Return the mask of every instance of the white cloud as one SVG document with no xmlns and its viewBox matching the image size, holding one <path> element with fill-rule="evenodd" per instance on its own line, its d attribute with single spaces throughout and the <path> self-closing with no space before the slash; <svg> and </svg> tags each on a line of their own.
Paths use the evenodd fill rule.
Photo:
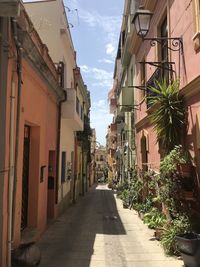
<svg viewBox="0 0 200 267">
<path fill-rule="evenodd" d="M 114 61 L 109 59 L 104 59 L 106 58 L 102 59 L 100 59 L 97 61 L 101 63 L 114 64 Z"/>
<path fill-rule="evenodd" d="M 81 70 L 89 76 L 87 77 L 91 77 L 89 78 L 94 80 L 95 81 L 91 84 L 94 86 L 98 86 L 110 88 L 112 86 L 113 78 L 113 72 L 109 72 L 103 69 L 101 69 L 93 67 L 89 67 L 85 65 L 81 65 L 83 66 L 80 66 Z"/>
<path fill-rule="evenodd" d="M 90 72 L 89 71 L 89 69 L 87 65 L 83 65 L 79 67 L 82 69 L 80 70 L 86 73 Z"/>
<path fill-rule="evenodd" d="M 116 56 L 117 47 L 118 43 L 120 29 L 121 23 L 121 16 L 111 16 L 101 15 L 96 11 L 91 12 L 82 8 L 77 4 L 79 3 L 75 0 L 73 1 L 76 6 L 77 9 L 78 7 L 79 16 L 81 20 L 89 25 L 89 27 L 102 29 L 104 33 L 103 35 L 105 39 L 103 41 L 107 44 L 105 48 L 105 52 L 112 58 Z M 108 53 L 107 53 L 107 49 L 108 49 Z M 111 52 L 109 51 L 112 50 Z"/>
<path fill-rule="evenodd" d="M 104 114 L 108 113 L 108 107 L 105 99 L 102 99 L 98 100 L 99 101 L 93 103 L 93 107 L 95 111 L 96 110 L 101 111 L 101 113 L 106 113 Z"/>
<path fill-rule="evenodd" d="M 116 49 L 112 43 L 108 43 L 106 46 L 106 54 L 112 57 L 113 59 L 116 55 Z"/>
</svg>

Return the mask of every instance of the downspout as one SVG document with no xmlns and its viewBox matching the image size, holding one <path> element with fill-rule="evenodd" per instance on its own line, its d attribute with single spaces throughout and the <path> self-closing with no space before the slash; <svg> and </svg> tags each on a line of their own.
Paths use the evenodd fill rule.
<svg viewBox="0 0 200 267">
<path fill-rule="evenodd" d="M 9 241 L 8 239 L 9 245 L 9 267 L 11 266 L 11 248 L 14 237 L 14 225 L 15 221 L 16 203 L 15 199 L 16 199 L 17 176 L 18 166 L 18 156 L 19 140 L 20 118 L 21 97 L 22 71 L 22 49 L 21 44 L 18 39 L 17 32 L 17 22 L 15 18 L 12 18 L 11 23 L 12 21 L 12 27 L 13 35 L 17 53 L 17 69 L 18 83 L 17 92 L 18 90 L 17 97 L 17 101 L 16 122 L 15 143 L 15 152 L 13 149 L 14 156 L 14 174 L 10 173 L 10 186 L 9 191 L 10 189 L 9 196 L 9 220 L 8 231 Z M 14 88 L 12 88 L 12 93 L 14 92 Z M 11 152 L 11 156 L 13 156 Z"/>
<path fill-rule="evenodd" d="M 57 135 L 57 145 L 56 162 L 56 201 L 55 201 L 57 205 L 58 201 L 58 197 L 59 181 L 59 174 L 60 158 L 60 145 L 61 135 L 60 137 L 61 132 L 61 128 L 62 112 L 62 103 L 64 103 L 67 99 L 67 93 L 64 89 L 63 91 L 64 95 L 64 99 L 63 99 L 59 101 L 58 112 L 58 118 Z"/>
<path fill-rule="evenodd" d="M 77 173 L 77 163 L 76 165 L 77 161 L 77 136 L 75 132 L 74 135 L 74 142 L 75 140 L 74 149 L 74 177 L 73 181 L 74 179 L 73 186 L 73 200 L 72 200 L 75 205 L 76 201 L 76 189 Z"/>
<path fill-rule="evenodd" d="M 6 161 L 6 122 L 7 92 L 7 85 L 8 63 L 8 54 L 9 50 L 8 31 L 8 18 L 6 18 L 0 17 L 0 31 L 1 35 L 0 40 L 1 38 L 0 49 L 0 150 L 1 148 L 0 157 L 0 225 L 3 226 L 3 208 L 4 198 L 3 200 L 4 195 L 3 195 L 5 183 L 5 176 L 9 170 L 8 171 L 8 166 L 5 165 Z M 2 243 L 3 237 L 3 227 L 1 227 L 0 232 L 0 267 L 3 263 L 3 254 L 2 256 L 3 248 L 2 250 L 3 241 Z M 7 248 L 7 243 L 6 246 Z"/>
<path fill-rule="evenodd" d="M 84 197 L 85 189 L 85 183 L 84 178 L 85 180 L 84 169 L 85 169 L 84 166 L 84 146 L 83 141 L 84 143 L 84 139 L 85 135 L 84 137 L 85 127 L 85 119 L 84 112 L 85 102 L 83 102 L 83 133 L 82 131 L 83 138 L 81 142 L 82 156 L 82 194 Z"/>
<path fill-rule="evenodd" d="M 15 143 L 14 139 L 15 133 L 14 135 L 15 123 L 15 103 L 16 99 L 15 92 L 15 84 L 12 78 L 11 92 L 10 101 L 10 129 L 9 144 L 10 148 L 9 159 L 9 190 L 8 194 L 9 198 L 8 208 L 9 212 L 8 219 L 8 266 L 10 267 L 11 265 L 11 260 L 12 244 L 13 240 L 12 235 L 12 218 L 13 200 L 13 195 L 14 181 L 14 177 L 15 171 L 14 173 L 15 163 L 15 156 L 14 158 L 15 152 Z"/>
<path fill-rule="evenodd" d="M 85 183 L 84 178 L 85 180 L 84 171 L 84 148 L 83 141 L 80 142 L 82 142 L 81 146 L 82 150 L 82 196 L 84 196 L 85 192 L 84 188 L 85 190 Z"/>
</svg>

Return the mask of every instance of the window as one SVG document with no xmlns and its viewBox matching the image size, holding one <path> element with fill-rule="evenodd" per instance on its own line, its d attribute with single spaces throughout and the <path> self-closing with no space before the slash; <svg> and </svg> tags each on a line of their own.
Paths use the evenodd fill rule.
<svg viewBox="0 0 200 267">
<path fill-rule="evenodd" d="M 76 111 L 78 115 L 79 113 L 79 100 L 77 96 L 76 98 Z"/>
<path fill-rule="evenodd" d="M 66 152 L 62 152 L 61 168 L 61 181 L 62 183 L 66 181 Z"/>
<path fill-rule="evenodd" d="M 81 105 L 81 120 L 83 120 L 83 107 Z"/>
<path fill-rule="evenodd" d="M 104 159 L 102 154 L 100 157 L 100 161 L 103 161 Z"/>
<path fill-rule="evenodd" d="M 160 53 L 160 60 L 163 64 L 163 69 L 161 75 L 161 77 L 167 81 L 169 80 L 169 76 L 170 74 L 168 69 L 170 69 L 170 67 L 168 61 L 169 56 L 168 53 L 168 40 L 166 39 L 162 41 L 161 40 Z M 159 33 L 160 37 L 167 38 L 168 36 L 168 30 L 167 17 L 166 15 L 160 26 Z"/>
<path fill-rule="evenodd" d="M 143 171 L 147 171 L 148 169 L 148 155 L 147 144 L 147 140 L 146 136 L 143 135 L 140 141 L 141 145 L 140 143 L 141 147 L 141 153 L 142 165 L 142 169 Z"/>
<path fill-rule="evenodd" d="M 167 49 L 168 44 L 166 40 L 165 40 L 161 42 L 161 61 L 164 62 L 168 61 L 168 47 Z M 160 27 L 160 36 L 163 37 L 168 37 L 168 29 L 167 22 L 167 18 L 166 16 Z"/>
<path fill-rule="evenodd" d="M 195 50 L 198 50 L 200 47 L 200 0 L 193 0 L 193 16 L 194 32 L 193 41 L 195 46 Z"/>
<path fill-rule="evenodd" d="M 65 65 L 63 61 L 60 61 L 58 65 L 58 70 L 59 80 L 59 84 L 63 89 L 65 85 L 65 72 L 66 74 L 65 69 Z"/>
</svg>

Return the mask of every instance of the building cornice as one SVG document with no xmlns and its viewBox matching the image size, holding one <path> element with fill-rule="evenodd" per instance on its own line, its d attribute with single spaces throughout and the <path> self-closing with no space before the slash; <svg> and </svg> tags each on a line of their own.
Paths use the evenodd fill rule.
<svg viewBox="0 0 200 267">
<path fill-rule="evenodd" d="M 58 101 L 59 101 L 65 98 L 64 93 L 62 89 L 59 85 L 58 82 L 50 70 L 44 59 L 36 47 L 30 36 L 27 32 L 22 32 L 21 45 L 23 49 L 23 56 L 32 66 L 40 76 L 48 85 L 48 87 L 56 97 Z"/>
<path fill-rule="evenodd" d="M 200 93 L 200 75 L 194 79 L 189 83 L 187 85 L 180 89 L 180 94 L 184 96 L 185 100 L 187 100 L 196 95 Z"/>
<path fill-rule="evenodd" d="M 20 44 L 22 48 L 23 54 L 23 58 L 29 62 L 33 68 L 43 80 L 47 83 L 48 87 L 51 91 L 56 97 L 57 101 L 60 101 L 66 98 L 63 90 L 59 85 L 58 80 L 58 76 L 57 71 L 53 62 L 51 58 L 48 53 L 48 48 L 42 42 L 38 34 L 34 28 L 31 21 L 22 5 L 21 7 L 21 12 L 20 16 L 17 20 L 18 26 L 18 33 Z"/>
<path fill-rule="evenodd" d="M 183 95 L 186 101 L 198 94 L 200 93 L 200 75 L 194 79 L 189 83 L 187 85 L 180 89 L 180 94 Z M 153 106 L 147 110 L 147 115 L 143 118 L 137 122 L 136 121 L 135 127 L 137 132 L 138 132 L 146 126 L 146 125 L 151 124 L 149 116 L 155 109 L 157 107 Z"/>
<path fill-rule="evenodd" d="M 142 129 L 145 128 L 143 127 L 150 123 L 150 120 L 148 115 L 145 116 L 145 117 L 140 120 L 135 124 L 136 132 L 138 132 Z"/>
</svg>

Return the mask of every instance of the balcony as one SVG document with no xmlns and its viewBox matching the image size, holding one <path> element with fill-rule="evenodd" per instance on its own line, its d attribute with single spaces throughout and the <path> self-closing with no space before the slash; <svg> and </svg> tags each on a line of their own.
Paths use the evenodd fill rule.
<svg viewBox="0 0 200 267">
<path fill-rule="evenodd" d="M 110 113 L 113 114 L 114 114 L 115 109 L 116 111 L 117 105 L 117 99 L 115 98 L 111 98 L 110 101 Z"/>
<path fill-rule="evenodd" d="M 129 112 L 133 110 L 134 100 L 134 88 L 132 87 L 122 87 L 121 90 L 119 97 L 119 108 L 121 112 Z"/>
<path fill-rule="evenodd" d="M 82 119 L 81 118 L 81 111 L 80 114 L 77 112 L 77 103 L 76 90 L 72 88 L 68 88 L 64 90 L 68 91 L 67 92 L 67 101 L 62 104 L 62 118 L 67 120 L 69 126 L 75 131 L 83 131 L 84 127 L 84 124 Z M 79 109 L 80 111 L 80 108 Z"/>
</svg>

